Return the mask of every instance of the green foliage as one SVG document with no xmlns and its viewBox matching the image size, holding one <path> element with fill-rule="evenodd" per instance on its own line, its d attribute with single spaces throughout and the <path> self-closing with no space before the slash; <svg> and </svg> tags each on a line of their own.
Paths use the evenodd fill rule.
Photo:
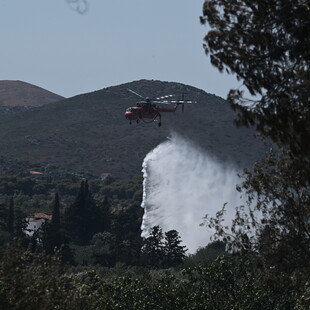
<svg viewBox="0 0 310 310">
<path fill-rule="evenodd" d="M 309 246 L 310 238 L 310 197 L 309 193 L 310 187 L 308 171 L 301 166 L 303 164 L 299 160 L 289 157 L 288 154 L 278 154 L 270 153 L 268 157 L 256 164 L 254 172 L 246 171 L 246 180 L 242 186 L 248 189 L 250 196 L 254 192 L 258 194 L 256 209 L 261 213 L 261 218 L 254 222 L 255 226 L 258 221 L 259 228 L 257 231 L 258 241 L 254 246 L 265 258 L 268 263 L 276 265 L 289 271 L 304 269 L 310 272 L 310 250 Z"/>
<path fill-rule="evenodd" d="M 11 310 L 31 310 L 40 309 L 44 310 L 57 309 L 82 309 L 90 305 L 95 299 L 95 293 L 88 289 L 86 285 L 80 285 L 75 276 L 66 272 L 57 256 L 48 257 L 43 254 L 35 253 L 24 249 L 19 242 L 15 242 L 1 254 L 0 272 L 0 299 L 1 309 Z"/>
<path fill-rule="evenodd" d="M 128 181 L 115 181 L 111 178 L 108 178 L 110 179 L 104 181 L 104 185 L 101 190 L 99 194 L 110 197 L 115 197 L 120 200 L 132 200 L 133 202 L 140 203 L 142 202 L 142 179 L 140 178 L 135 178 Z"/>
<path fill-rule="evenodd" d="M 80 191 L 74 203 L 70 207 L 66 209 L 63 220 L 64 226 L 71 236 L 72 240 L 76 243 L 80 245 L 84 245 L 88 244 L 94 234 L 104 230 L 103 224 L 103 220 L 101 216 L 100 208 L 96 204 L 89 190 L 87 181 L 82 181 Z"/>
<path fill-rule="evenodd" d="M 309 66 L 310 55 L 308 46 L 310 41 L 309 22 L 309 5 L 305 0 L 270 1 L 260 0 L 256 1 L 238 0 L 212 0 L 205 1 L 202 21 L 210 23 L 211 29 L 205 38 L 205 50 L 210 55 L 211 61 L 220 71 L 225 70 L 238 76 L 252 95 L 256 95 L 256 101 L 249 104 L 243 97 L 243 92 L 232 89 L 227 97 L 231 105 L 238 113 L 237 125 L 255 125 L 258 132 L 275 141 L 276 151 L 271 150 L 263 159 L 256 163 L 253 171 L 245 171 L 243 184 L 238 189 L 245 191 L 248 196 L 248 206 L 238 207 L 230 229 L 227 230 L 223 224 L 223 214 L 221 210 L 214 219 L 207 218 L 207 224 L 216 229 L 218 237 L 227 242 L 231 250 L 250 251 L 260 255 L 264 266 L 285 272 L 285 276 L 300 277 L 305 273 L 309 278 L 310 270 L 309 260 L 310 254 L 309 244 L 310 240 L 310 178 L 310 111 L 309 88 L 310 83 Z"/>
<path fill-rule="evenodd" d="M 158 226 L 154 226 L 150 232 L 149 236 L 143 240 L 142 253 L 142 261 L 146 266 L 150 266 L 154 268 L 165 268 L 174 267 L 179 265 L 184 261 L 186 250 L 187 252 L 186 246 L 181 245 L 182 241 L 179 234 L 176 230 L 171 230 L 163 234 L 162 229 Z"/>
<path fill-rule="evenodd" d="M 106 278 L 106 276 L 101 277 L 92 271 L 81 276 L 81 281 L 91 287 L 98 293 L 97 307 L 101 309 L 127 309 L 131 310 L 150 309 L 207 309 L 230 309 L 257 310 L 264 309 L 268 310 L 279 309 L 287 310 L 292 309 L 306 309 L 308 285 L 304 282 L 300 283 L 282 273 L 272 270 L 259 269 L 256 257 L 228 255 L 219 258 L 207 266 L 198 266 L 184 269 L 178 272 L 172 271 L 167 271 L 143 277 L 128 274 L 122 270 L 124 276 L 119 276 Z"/>
<path fill-rule="evenodd" d="M 124 309 L 128 310 L 153 309 L 211 309 L 234 309 L 253 310 L 257 309 L 306 310 L 309 305 L 309 286 L 305 275 L 302 281 L 299 275 L 292 276 L 275 269 L 267 269 L 263 267 L 258 256 L 238 255 L 228 255 L 217 258 L 213 263 L 206 265 L 197 265 L 186 269 L 151 272 L 141 268 L 131 269 L 118 265 L 114 268 L 104 271 L 102 275 L 93 271 L 80 272 L 77 276 L 65 269 L 58 255 L 48 256 L 27 250 L 19 243 L 15 242 L 2 253 L 0 268 L 0 304 L 6 309 L 85 309 Z M 108 236 L 98 235 L 93 239 L 93 245 L 98 245 L 100 250 L 102 242 Z"/>
<path fill-rule="evenodd" d="M 178 232 L 175 230 L 171 230 L 165 233 L 164 252 L 165 250 L 165 265 L 169 267 L 172 267 L 180 265 L 183 261 L 184 260 L 186 251 L 187 251 L 186 246 L 182 246 L 181 243 L 182 241 L 180 237 Z"/>
<path fill-rule="evenodd" d="M 190 266 L 202 264 L 209 264 L 213 262 L 214 260 L 220 256 L 227 254 L 225 250 L 225 243 L 224 243 L 220 241 L 214 241 L 206 246 L 198 248 L 196 252 L 193 254 L 188 255 L 185 259 L 184 264 L 186 266 Z"/>
<path fill-rule="evenodd" d="M 143 258 L 144 263 L 149 266 L 157 267 L 157 268 L 163 265 L 164 260 L 165 256 L 163 238 L 163 234 L 162 229 L 158 226 L 154 226 L 150 232 L 149 236 L 148 237 L 144 239 L 142 250 Z"/>
<path fill-rule="evenodd" d="M 116 237 L 116 261 L 134 265 L 139 263 L 142 243 L 141 232 L 141 224 L 142 220 L 143 212 L 142 208 L 138 205 L 134 204 L 120 211 L 112 216 L 112 220 L 110 232 Z"/>
<path fill-rule="evenodd" d="M 93 259 L 96 264 L 100 264 L 102 266 L 111 267 L 115 265 L 116 261 L 116 239 L 114 235 L 108 232 L 101 232 L 103 233 L 98 233 L 94 235 L 91 241 L 92 246 L 91 247 L 91 251 Z"/>
<path fill-rule="evenodd" d="M 0 192 L 12 196 L 16 193 L 20 192 L 24 194 L 29 196 L 33 195 L 33 188 L 35 184 L 35 180 L 30 178 L 11 176 L 1 176 L 0 181 Z"/>
<path fill-rule="evenodd" d="M 89 266 L 90 265 L 94 266 L 95 262 L 95 258 L 94 260 L 93 255 L 92 246 L 90 245 L 85 246 L 81 246 L 74 244 L 70 244 L 70 248 L 71 247 L 74 254 L 74 258 L 73 258 L 76 265 L 81 268 L 85 268 L 85 266 Z"/>
<path fill-rule="evenodd" d="M 8 211 L 7 206 L 3 203 L 4 204 L 0 204 L 0 229 L 1 229 L 6 231 L 7 229 L 7 223 Z"/>
<path fill-rule="evenodd" d="M 261 98 L 254 103 L 243 104 L 248 100 L 243 98 L 243 93 L 239 90 L 231 90 L 227 98 L 232 106 L 239 114 L 238 124 L 243 125 L 255 124 L 258 131 L 272 139 L 278 144 L 288 146 L 292 153 L 296 155 L 302 154 L 308 156 L 310 155 L 310 134 L 309 121 L 310 117 L 309 100 L 309 88 L 310 76 L 309 63 L 310 55 L 308 46 L 310 41 L 309 26 L 309 5 L 303 0 L 270 1 L 260 0 L 256 1 L 244 0 L 208 0 L 204 2 L 202 22 L 208 22 L 211 28 L 205 38 L 205 52 L 210 55 L 211 63 L 221 71 L 226 70 L 230 73 L 235 73 L 251 93 Z"/>
<path fill-rule="evenodd" d="M 9 244 L 9 243 L 11 240 L 11 236 L 9 232 L 1 229 L 0 227 L 0 246 L 3 246 Z"/>
</svg>

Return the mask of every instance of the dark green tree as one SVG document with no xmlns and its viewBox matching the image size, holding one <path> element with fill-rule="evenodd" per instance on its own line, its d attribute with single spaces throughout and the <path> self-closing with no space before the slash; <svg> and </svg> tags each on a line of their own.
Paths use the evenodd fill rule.
<svg viewBox="0 0 310 310">
<path fill-rule="evenodd" d="M 116 261 L 116 241 L 115 237 L 112 233 L 108 232 L 101 232 L 103 233 L 98 233 L 94 235 L 91 241 L 92 246 L 91 247 L 92 255 L 95 260 L 95 264 L 99 264 L 106 267 L 112 267 L 115 265 Z"/>
<path fill-rule="evenodd" d="M 111 231 L 116 239 L 116 260 L 130 265 L 135 265 L 139 264 L 142 243 L 141 232 L 141 226 L 143 211 L 141 207 L 135 204 L 113 215 L 111 226 Z"/>
<path fill-rule="evenodd" d="M 221 241 L 216 241 L 209 243 L 207 246 L 203 247 L 199 247 L 195 253 L 188 255 L 185 259 L 185 263 L 184 261 L 185 266 L 191 266 L 195 265 L 204 264 L 204 265 L 209 264 L 213 262 L 220 256 L 226 255 L 228 254 L 225 250 L 226 246 L 224 245 L 226 244 Z"/>
<path fill-rule="evenodd" d="M 47 222 L 43 224 L 41 231 L 41 239 L 45 253 L 49 255 L 53 255 L 57 252 L 61 258 L 63 262 L 73 263 L 73 252 L 69 245 L 69 238 L 67 233 L 65 229 L 61 226 L 60 211 L 60 207 L 59 196 L 57 192 L 55 194 L 53 211 L 52 218 L 51 222 Z"/>
<path fill-rule="evenodd" d="M 162 266 L 165 260 L 165 252 L 163 240 L 163 234 L 162 229 L 158 226 L 154 226 L 151 230 L 149 235 L 148 237 L 144 239 L 142 249 L 142 259 L 144 264 L 150 266 L 158 268 Z"/>
<path fill-rule="evenodd" d="M 310 211 L 310 104 L 309 96 L 310 76 L 309 66 L 310 62 L 309 2 L 302 0 L 259 0 L 255 1 L 245 0 L 212 0 L 204 2 L 202 22 L 208 22 L 211 28 L 205 38 L 205 52 L 210 55 L 211 63 L 221 71 L 225 70 L 236 75 L 251 94 L 255 96 L 255 101 L 247 101 L 240 90 L 231 90 L 228 96 L 229 103 L 238 113 L 237 125 L 255 125 L 258 132 L 271 139 L 276 144 L 276 151 L 272 151 L 254 167 L 253 171 L 245 171 L 245 180 L 239 189 L 245 191 L 248 195 L 251 208 L 239 207 L 230 232 L 225 231 L 222 221 L 222 212 L 218 213 L 219 217 L 208 222 L 230 245 L 232 249 L 250 250 L 261 254 L 266 262 L 283 270 L 305 269 L 301 274 L 309 273 Z"/>
<path fill-rule="evenodd" d="M 299 157 L 306 156 L 309 167 L 310 145 L 310 128 L 309 121 L 310 117 L 309 100 L 310 74 L 309 66 L 310 62 L 309 2 L 304 0 L 208 0 L 204 2 L 202 22 L 208 22 L 211 29 L 205 37 L 205 52 L 210 55 L 211 63 L 221 71 L 225 70 L 229 73 L 236 74 L 237 78 L 242 80 L 243 84 L 252 95 L 256 95 L 258 99 L 253 102 L 247 102 L 241 90 L 231 90 L 228 96 L 228 100 L 233 108 L 238 112 L 238 124 L 243 125 L 255 124 L 258 131 L 274 141 L 278 144 L 288 146 L 291 152 Z"/>
<path fill-rule="evenodd" d="M 17 208 L 15 210 L 15 229 L 14 227 L 15 232 L 14 232 L 16 237 L 19 238 L 21 238 L 25 236 L 25 232 L 28 224 L 26 220 L 26 218 L 27 214 L 23 211 Z"/>
<path fill-rule="evenodd" d="M 10 242 L 11 238 L 11 234 L 8 232 L 7 228 L 7 224 L 8 210 L 6 205 L 4 204 L 0 204 L 0 244 L 1 246 Z"/>
<path fill-rule="evenodd" d="M 7 206 L 4 204 L 0 204 L 0 228 L 1 230 L 5 230 L 6 232 L 7 228 Z"/>
<path fill-rule="evenodd" d="M 85 245 L 89 243 L 93 235 L 96 233 L 104 230 L 103 223 L 102 214 L 99 207 L 98 207 L 89 190 L 88 183 L 87 181 L 82 181 L 81 184 L 80 190 L 73 204 L 65 211 L 64 218 L 64 226 L 67 230 L 71 236 L 72 240 L 76 243 L 80 245 Z"/>
<path fill-rule="evenodd" d="M 179 265 L 183 262 L 186 255 L 186 250 L 187 252 L 186 246 L 181 245 L 182 243 L 181 237 L 180 237 L 178 232 L 175 230 L 171 230 L 165 233 L 164 249 L 165 253 L 165 262 L 164 264 L 168 267 L 173 267 Z"/>
<path fill-rule="evenodd" d="M 30 251 L 29 248 L 23 248 L 22 239 L 15 241 L 1 253 L 0 272 L 0 309 L 13 310 L 56 309 L 86 309 L 84 308 L 94 309 L 93 303 L 96 299 L 95 295 L 90 287 L 85 286 L 82 288 L 77 279 L 73 275 L 69 274 L 58 255 L 47 256 L 43 253 Z"/>
</svg>

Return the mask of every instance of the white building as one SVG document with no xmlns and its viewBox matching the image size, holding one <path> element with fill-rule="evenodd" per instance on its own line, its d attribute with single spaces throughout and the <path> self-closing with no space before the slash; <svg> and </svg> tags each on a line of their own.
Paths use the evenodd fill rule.
<svg viewBox="0 0 310 310">
<path fill-rule="evenodd" d="M 26 218 L 27 224 L 27 226 L 25 232 L 28 236 L 32 236 L 36 230 L 37 231 L 42 225 L 42 224 L 46 222 L 47 221 L 51 221 L 52 217 L 53 216 L 42 213 L 36 213 L 31 215 L 30 215 Z"/>
</svg>

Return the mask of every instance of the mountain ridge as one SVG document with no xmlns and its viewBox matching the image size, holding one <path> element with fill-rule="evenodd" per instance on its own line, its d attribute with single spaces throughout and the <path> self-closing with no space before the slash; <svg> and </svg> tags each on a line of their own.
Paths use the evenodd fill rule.
<svg viewBox="0 0 310 310">
<path fill-rule="evenodd" d="M 10 107 L 23 106 L 30 107 L 28 106 L 35 107 L 40 106 L 65 99 L 63 97 L 40 87 L 29 83 L 17 80 L 0 80 L 0 106 Z"/>
<path fill-rule="evenodd" d="M 79 95 L 53 103 L 11 115 L 1 117 L 0 128 L 0 156 L 9 160 L 18 160 L 36 163 L 58 165 L 77 171 L 86 171 L 96 175 L 103 173 L 110 173 L 119 178 L 130 178 L 140 174 L 143 160 L 147 153 L 160 143 L 166 140 L 172 130 L 193 141 L 207 152 L 220 160 L 242 167 L 252 165 L 263 150 L 263 146 L 261 142 L 253 138 L 254 130 L 245 128 L 238 129 L 233 125 L 234 113 L 223 98 L 208 94 L 204 91 L 188 85 L 178 83 L 149 80 L 140 80 L 105 88 L 89 93 Z M 175 113 L 164 113 L 162 119 L 162 127 L 158 128 L 156 123 L 148 124 L 143 123 L 130 125 L 123 115 L 127 107 L 134 106 L 138 99 L 133 93 L 128 92 L 127 87 L 146 97 L 157 97 L 161 95 L 187 93 L 186 97 L 198 103 L 186 105 L 184 114 L 179 110 Z"/>
</svg>

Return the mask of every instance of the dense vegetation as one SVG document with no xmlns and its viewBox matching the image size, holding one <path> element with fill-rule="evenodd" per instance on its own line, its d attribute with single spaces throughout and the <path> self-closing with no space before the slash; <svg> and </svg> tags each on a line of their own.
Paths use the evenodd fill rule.
<svg viewBox="0 0 310 310">
<path fill-rule="evenodd" d="M 236 215 L 230 227 L 223 226 L 224 207 L 213 219 L 206 216 L 205 224 L 215 229 L 217 241 L 185 258 L 186 249 L 181 244 L 181 238 L 175 230 L 163 233 L 160 227 L 154 226 L 149 237 L 143 240 L 138 233 L 141 220 L 141 179 L 122 182 L 109 179 L 104 182 L 97 180 L 77 182 L 73 187 L 60 185 L 65 181 L 34 181 L 25 177 L 4 176 L 1 185 L 8 192 L 2 196 L 1 227 L 0 304 L 5 309 L 230 309 L 286 309 L 305 310 L 310 308 L 310 217 L 309 80 L 309 4 L 302 0 L 256 0 L 205 0 L 202 22 L 208 21 L 212 29 L 205 38 L 206 53 L 210 53 L 212 63 L 221 70 L 226 69 L 239 77 L 250 92 L 260 98 L 252 107 L 245 106 L 241 91 L 231 91 L 228 100 L 239 113 L 238 125 L 254 124 L 259 132 L 272 139 L 276 148 L 257 163 L 252 171 L 246 170 L 240 189 L 248 194 L 250 205 L 237 207 Z M 38 198 L 38 187 L 50 198 L 48 206 L 54 218 L 37 236 L 30 238 L 22 236 L 23 226 L 20 213 L 31 209 L 28 204 L 17 199 L 21 197 Z M 75 187 L 77 191 L 73 194 L 66 190 Z M 53 192 L 51 197 L 45 190 Z"/>
<path fill-rule="evenodd" d="M 37 196 L 35 188 L 44 186 L 48 181 L 44 180 L 1 175 L 3 184 L 10 180 L 10 189 L 16 196 L 2 195 L 1 230 L 0 304 L 6 309 L 54 309 L 61 308 L 74 309 L 85 307 L 93 309 L 260 309 L 263 303 L 265 309 L 293 309 L 306 309 L 309 291 L 305 282 L 307 278 L 306 274 L 296 273 L 295 278 L 283 271 L 266 267 L 261 256 L 252 253 L 232 254 L 225 253 L 225 243 L 215 242 L 191 255 L 185 256 L 186 248 L 181 243 L 181 236 L 174 230 L 165 233 L 157 226 L 153 227 L 149 237 L 143 240 L 140 236 L 142 210 L 140 206 L 142 185 L 140 178 L 128 181 L 116 181 L 110 178 L 103 181 L 96 179 L 88 181 L 70 180 L 66 179 L 50 182 L 40 197 L 50 196 L 49 205 L 35 211 L 45 211 L 53 215 L 52 221 L 43 226 L 43 229 L 32 237 L 27 237 L 22 233 L 25 226 L 20 215 L 28 214 L 29 205 L 18 201 L 19 196 L 27 197 L 25 202 Z M 68 201 L 63 203 L 62 196 L 58 195 L 59 188 Z M 39 205 L 46 203 L 45 198 Z"/>
<path fill-rule="evenodd" d="M 144 240 L 140 237 L 143 211 L 141 207 L 142 191 L 142 179 L 138 178 L 127 181 L 115 181 L 109 176 L 103 181 L 96 179 L 83 181 L 63 179 L 56 181 L 26 177 L 18 177 L 10 175 L 1 175 L 0 187 L 5 194 L 0 196 L 1 205 L 0 222 L 0 239 L 2 246 L 6 246 L 15 237 L 22 237 L 30 243 L 33 249 L 52 255 L 58 250 L 63 261 L 76 265 L 92 265 L 97 264 L 107 267 L 111 267 L 118 263 L 123 263 L 127 265 L 147 265 L 153 267 L 163 267 L 167 268 L 182 263 L 186 250 L 180 245 L 181 241 L 177 231 L 172 230 L 163 234 L 159 227 L 155 227 L 148 239 Z M 27 236 L 25 217 L 35 211 L 52 214 L 52 220 L 46 222 L 32 237 Z M 65 203 L 62 202 L 59 192 L 66 198 Z M 153 256 L 154 250 L 157 254 L 155 261 Z M 90 187 L 97 191 L 92 194 Z"/>
</svg>

